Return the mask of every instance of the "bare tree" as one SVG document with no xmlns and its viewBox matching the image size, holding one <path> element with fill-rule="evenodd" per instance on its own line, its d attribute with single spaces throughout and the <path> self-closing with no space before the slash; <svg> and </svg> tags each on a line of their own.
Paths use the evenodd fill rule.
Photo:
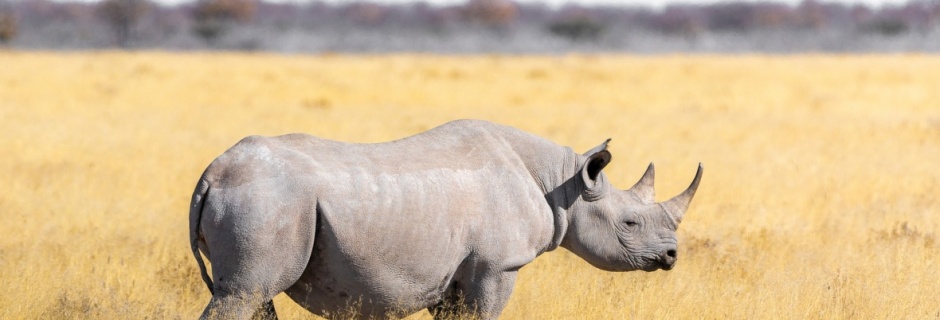
<svg viewBox="0 0 940 320">
<path fill-rule="evenodd" d="M 98 15 L 107 22 L 113 33 L 115 42 L 119 46 L 123 48 L 128 47 L 134 36 L 136 27 L 141 18 L 150 10 L 152 4 L 145 0 L 104 0 L 99 5 L 97 9 Z"/>
<path fill-rule="evenodd" d="M 15 38 L 18 32 L 18 23 L 11 6 L 5 2 L 0 2 L 0 45 L 6 45 Z"/>
<path fill-rule="evenodd" d="M 678 4 L 680 5 L 670 5 L 659 15 L 655 21 L 655 29 L 664 33 L 682 36 L 690 47 L 694 49 L 697 45 L 699 37 L 707 31 L 707 18 L 697 6 Z"/>
<path fill-rule="evenodd" d="M 253 0 L 199 0 L 194 7 L 193 14 L 194 23 L 193 28 L 193 32 L 211 46 L 236 23 L 242 23 L 250 21 L 254 16 L 257 10 L 257 3 Z"/>
<path fill-rule="evenodd" d="M 765 30 L 779 29 L 785 27 L 787 23 L 793 19 L 791 7 L 785 4 L 777 3 L 755 3 L 754 6 L 753 16 L 754 27 Z"/>
<path fill-rule="evenodd" d="M 389 8 L 379 4 L 368 2 L 356 2 L 346 6 L 343 11 L 351 20 L 359 26 L 368 27 L 375 27 L 380 25 L 388 18 Z"/>
<path fill-rule="evenodd" d="M 466 19 L 485 26 L 498 29 L 505 29 L 515 22 L 518 16 L 518 9 L 516 4 L 509 0 L 469 0 L 463 7 L 463 13 Z"/>
<path fill-rule="evenodd" d="M 798 20 L 799 27 L 815 30 L 821 30 L 827 25 L 828 21 L 824 5 L 817 0 L 804 0 L 797 6 Z"/>
</svg>

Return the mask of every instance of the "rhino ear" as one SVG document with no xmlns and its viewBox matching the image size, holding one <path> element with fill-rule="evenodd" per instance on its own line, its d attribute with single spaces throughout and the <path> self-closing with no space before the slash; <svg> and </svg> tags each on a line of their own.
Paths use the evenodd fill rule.
<svg viewBox="0 0 940 320">
<path fill-rule="evenodd" d="M 604 142 L 588 151 L 583 154 L 583 156 L 589 157 L 593 155 L 598 152 L 606 150 L 608 143 L 612 140 L 609 138 L 604 141 Z"/>
<path fill-rule="evenodd" d="M 701 163 L 700 163 L 694 179 L 690 186 L 682 193 L 667 201 L 661 203 L 664 209 L 677 221 L 681 222 L 682 217 L 688 208 L 692 199 L 696 192 L 700 182 L 703 168 Z"/>
<path fill-rule="evenodd" d="M 629 189 L 627 191 L 643 204 L 650 204 L 655 203 L 655 192 L 654 188 L 655 170 L 653 163 L 650 163 L 644 174 L 636 184 Z"/>
<path fill-rule="evenodd" d="M 600 174 L 603 168 L 605 168 L 609 163 L 611 159 L 611 155 L 609 151 L 605 150 L 601 150 L 590 155 L 581 170 L 581 175 L 587 189 L 594 189 L 602 177 Z M 604 145 L 606 147 L 606 141 Z"/>
</svg>

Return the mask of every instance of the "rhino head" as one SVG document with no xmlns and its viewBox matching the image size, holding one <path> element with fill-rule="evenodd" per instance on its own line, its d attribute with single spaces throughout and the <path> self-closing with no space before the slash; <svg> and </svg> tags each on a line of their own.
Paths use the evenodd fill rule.
<svg viewBox="0 0 940 320">
<path fill-rule="evenodd" d="M 602 170 L 611 161 L 611 154 L 606 148 L 608 140 L 581 156 L 584 160 L 579 172 L 570 181 L 580 195 L 569 204 L 567 230 L 561 245 L 596 267 L 609 271 L 630 271 L 635 270 L 654 271 L 660 269 L 671 270 L 677 261 L 677 247 L 676 230 L 696 191 L 702 175 L 702 167 L 700 163 L 693 182 L 683 193 L 665 202 L 655 203 L 653 188 L 653 167 L 652 163 L 638 183 L 628 190 L 619 190 L 611 186 Z"/>
</svg>

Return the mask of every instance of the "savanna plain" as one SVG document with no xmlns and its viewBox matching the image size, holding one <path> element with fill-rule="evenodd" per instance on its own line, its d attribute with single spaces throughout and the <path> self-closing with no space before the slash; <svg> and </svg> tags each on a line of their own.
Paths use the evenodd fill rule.
<svg viewBox="0 0 940 320">
<path fill-rule="evenodd" d="M 613 163 L 605 170 L 614 185 L 625 189 L 634 183 L 650 161 L 657 165 L 657 200 L 665 200 L 686 188 L 699 162 L 705 163 L 704 179 L 679 229 L 679 260 L 673 271 L 612 273 L 597 270 L 562 248 L 545 254 L 522 270 L 503 319 L 823 319 L 940 319 L 940 70 L 939 56 L 905 55 L 855 56 L 644 56 L 588 55 L 533 56 L 335 55 L 293 56 L 260 54 L 132 52 L 47 53 L 0 51 L 0 318 L 5 319 L 189 319 L 197 317 L 211 296 L 200 279 L 188 242 L 188 206 L 193 186 L 208 163 L 244 136 L 301 132 L 348 142 L 380 142 L 415 134 L 455 118 L 481 118 L 517 127 L 583 152 L 610 137 Z M 314 318 L 283 295 L 274 300 L 281 319 Z"/>
</svg>

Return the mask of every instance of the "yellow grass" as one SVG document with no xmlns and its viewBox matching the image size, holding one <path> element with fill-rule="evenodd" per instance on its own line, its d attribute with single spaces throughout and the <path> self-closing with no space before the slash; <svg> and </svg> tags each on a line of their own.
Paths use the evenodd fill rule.
<svg viewBox="0 0 940 320">
<path fill-rule="evenodd" d="M 689 184 L 698 161 L 706 164 L 702 185 L 679 231 L 680 259 L 674 271 L 618 273 L 599 272 L 563 249 L 546 254 L 522 270 L 504 319 L 791 318 L 904 319 L 940 317 L 940 246 L 936 239 L 940 215 L 940 57 L 909 55 L 887 56 L 733 56 L 689 57 L 561 56 L 555 57 L 319 56 L 141 53 L 0 53 L 0 319 L 36 318 L 169 319 L 197 317 L 210 296 L 199 277 L 188 243 L 188 201 L 199 174 L 212 159 L 245 135 L 302 132 L 344 141 L 373 142 L 408 136 L 456 118 L 481 118 L 515 126 L 583 151 L 611 136 L 614 161 L 607 171 L 615 185 L 628 188 L 651 160 L 657 164 L 658 199 L 667 199 Z M 312 317 L 282 295 L 275 302 L 282 319 Z"/>
</svg>

